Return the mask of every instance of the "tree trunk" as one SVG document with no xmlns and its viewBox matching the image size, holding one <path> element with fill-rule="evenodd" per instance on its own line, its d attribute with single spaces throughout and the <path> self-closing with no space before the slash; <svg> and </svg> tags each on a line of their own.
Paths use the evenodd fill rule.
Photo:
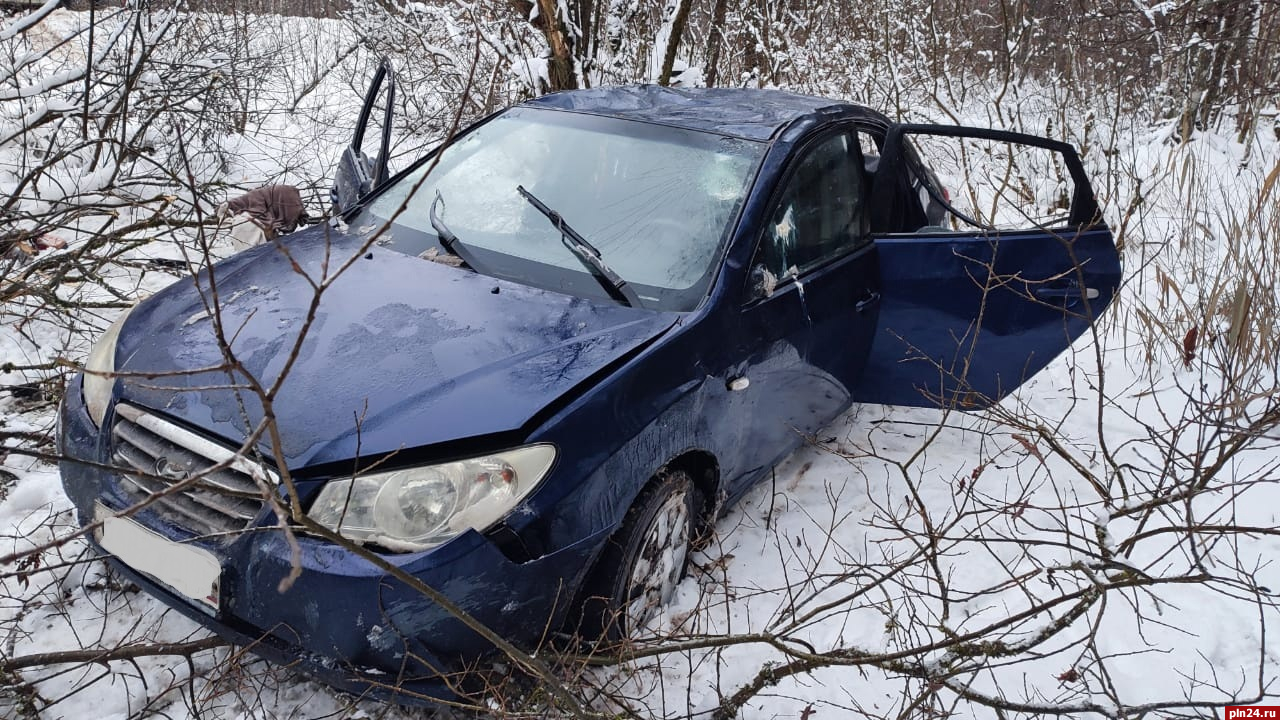
<svg viewBox="0 0 1280 720">
<path fill-rule="evenodd" d="M 707 87 L 716 87 L 718 80 L 718 67 L 722 45 L 724 40 L 723 30 L 727 8 L 727 0 L 715 0 L 712 17 L 711 25 L 709 29 L 705 79 Z"/>
<path fill-rule="evenodd" d="M 1247 45 L 1257 0 L 1196 0 L 1187 7 L 1186 26 L 1189 32 L 1188 40 L 1195 39 L 1194 45 L 1176 51 L 1184 54 L 1182 77 L 1177 84 L 1180 88 L 1178 123 L 1180 139 L 1184 142 L 1190 139 L 1196 130 L 1214 125 L 1224 103 L 1243 100 L 1239 78 L 1242 51 Z"/>
<path fill-rule="evenodd" d="M 664 86 L 669 86 L 674 62 L 677 50 L 687 24 L 691 4 L 691 0 L 675 0 L 676 6 L 670 27 L 670 33 L 668 37 L 660 73 L 657 84 Z"/>
<path fill-rule="evenodd" d="M 631 9 L 624 0 L 610 0 L 606 15 L 606 31 L 610 52 L 617 53 L 621 48 L 625 25 L 631 16 Z"/>
<path fill-rule="evenodd" d="M 571 0 L 572 14 L 580 34 L 578 44 L 581 57 L 586 58 L 594 57 L 593 48 L 597 31 L 595 27 L 594 19 L 596 12 L 594 0 Z"/>
<path fill-rule="evenodd" d="M 568 34 L 556 0 L 538 0 L 539 11 L 544 23 L 542 27 L 552 54 L 548 59 L 548 93 L 578 88 L 578 79 L 575 71 L 571 46 Z"/>
</svg>

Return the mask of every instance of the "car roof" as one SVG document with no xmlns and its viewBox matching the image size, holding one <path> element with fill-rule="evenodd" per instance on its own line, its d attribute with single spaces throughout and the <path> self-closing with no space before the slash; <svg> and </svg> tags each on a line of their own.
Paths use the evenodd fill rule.
<svg viewBox="0 0 1280 720">
<path fill-rule="evenodd" d="M 758 141 L 769 140 L 782 128 L 800 118 L 824 111 L 840 112 L 884 121 L 883 116 L 874 111 L 840 101 L 776 90 L 739 88 L 672 88 L 653 85 L 638 85 L 566 91 L 547 95 L 526 102 L 524 106 L 554 109 L 649 122 L 693 130 L 718 133 Z"/>
</svg>

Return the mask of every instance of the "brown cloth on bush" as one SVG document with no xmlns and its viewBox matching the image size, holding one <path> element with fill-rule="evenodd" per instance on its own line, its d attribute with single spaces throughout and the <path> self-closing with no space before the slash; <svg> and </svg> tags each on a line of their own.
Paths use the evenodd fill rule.
<svg viewBox="0 0 1280 720">
<path fill-rule="evenodd" d="M 48 234 L 38 235 L 22 231 L 11 231 L 0 235 L 0 277 L 3 277 L 4 271 L 23 266 L 29 263 L 43 250 L 51 250 L 64 249 L 68 246 L 65 240 Z"/>
<path fill-rule="evenodd" d="M 245 213 L 266 232 L 268 238 L 292 232 L 307 218 L 301 197 L 297 188 L 287 185 L 272 185 L 256 189 L 229 201 L 227 205 L 232 214 Z"/>
</svg>

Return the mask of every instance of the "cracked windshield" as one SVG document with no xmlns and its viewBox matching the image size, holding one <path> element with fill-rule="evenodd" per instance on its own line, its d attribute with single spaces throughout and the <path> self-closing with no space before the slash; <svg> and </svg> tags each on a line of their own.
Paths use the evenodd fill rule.
<svg viewBox="0 0 1280 720">
<path fill-rule="evenodd" d="M 603 292 L 596 283 L 580 280 L 590 272 L 563 243 L 560 229 L 517 190 L 523 186 L 600 252 L 601 260 L 636 290 L 644 305 L 670 309 L 690 309 L 700 298 L 723 239 L 740 206 L 764 145 L 756 142 L 629 121 L 519 109 L 506 113 L 463 137 L 378 196 L 357 223 L 360 228 L 378 227 L 393 217 L 388 247 L 433 259 L 443 254 L 431 214 L 434 205 L 438 226 L 455 236 L 479 271 L 554 289 L 599 297 Z"/>
</svg>

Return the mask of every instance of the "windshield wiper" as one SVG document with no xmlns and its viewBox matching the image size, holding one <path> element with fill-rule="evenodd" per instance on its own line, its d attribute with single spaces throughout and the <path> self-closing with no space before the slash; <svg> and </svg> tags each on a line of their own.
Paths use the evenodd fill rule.
<svg viewBox="0 0 1280 720">
<path fill-rule="evenodd" d="M 628 306 L 639 307 L 640 299 L 634 290 L 602 260 L 600 251 L 570 226 L 558 212 L 554 211 L 521 185 L 517 185 L 517 190 L 530 204 L 546 217 L 556 229 L 560 231 L 562 243 L 592 274 L 612 297 Z"/>
<path fill-rule="evenodd" d="M 447 252 L 456 257 L 469 268 L 476 269 L 469 252 L 463 249 L 457 237 L 437 214 L 437 205 L 444 202 L 441 192 L 437 190 L 429 211 L 430 224 L 436 233 L 440 244 Z"/>
</svg>

